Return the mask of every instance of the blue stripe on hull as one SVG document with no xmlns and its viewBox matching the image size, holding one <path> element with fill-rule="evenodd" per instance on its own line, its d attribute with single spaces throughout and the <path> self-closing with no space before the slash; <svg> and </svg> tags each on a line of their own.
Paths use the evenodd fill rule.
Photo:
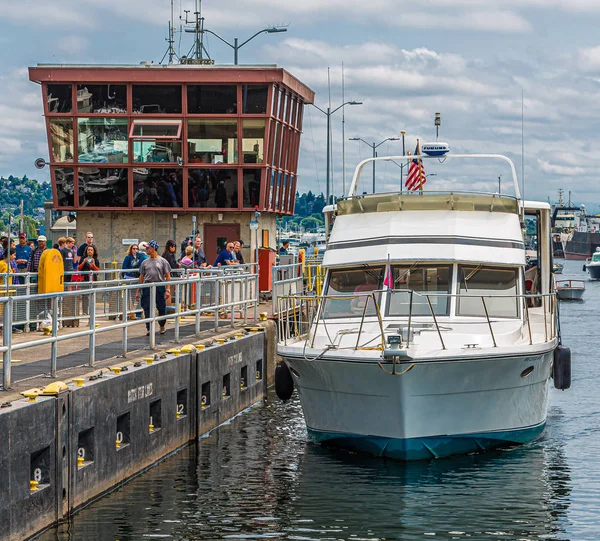
<svg viewBox="0 0 600 541">
<path fill-rule="evenodd" d="M 331 433 L 307 428 L 309 435 L 313 441 L 329 446 L 339 447 L 378 456 L 404 461 L 440 458 L 458 454 L 464 454 L 516 444 L 528 443 L 534 440 L 543 432 L 546 422 L 539 425 L 514 430 L 460 435 L 438 436 L 419 438 L 399 439 L 374 436 L 367 436 Z"/>
</svg>

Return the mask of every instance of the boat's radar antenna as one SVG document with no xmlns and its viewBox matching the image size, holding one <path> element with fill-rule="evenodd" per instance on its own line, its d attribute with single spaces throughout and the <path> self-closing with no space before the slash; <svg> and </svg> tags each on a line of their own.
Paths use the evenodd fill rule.
<svg viewBox="0 0 600 541">
<path fill-rule="evenodd" d="M 429 143 L 423 144 L 421 150 L 423 154 L 434 157 L 439 157 L 443 156 L 448 153 L 450 149 L 448 144 L 444 142 L 438 142 L 434 143 Z"/>
</svg>

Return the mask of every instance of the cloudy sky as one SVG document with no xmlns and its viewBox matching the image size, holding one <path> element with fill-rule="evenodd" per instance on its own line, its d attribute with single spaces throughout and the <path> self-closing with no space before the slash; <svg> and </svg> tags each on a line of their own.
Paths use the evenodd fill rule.
<svg viewBox="0 0 600 541">
<path fill-rule="evenodd" d="M 406 130 L 406 150 L 413 150 L 418 136 L 422 142 L 435 140 L 434 113 L 442 113 L 440 140 L 447 141 L 454 152 L 501 153 L 512 158 L 521 176 L 521 99 L 524 95 L 525 190 L 527 198 L 555 201 L 557 188 L 573 191 L 573 200 L 588 203 L 592 212 L 600 212 L 600 153 L 595 149 L 596 129 L 600 121 L 600 39 L 597 29 L 600 22 L 600 0 L 372 0 L 368 3 L 349 0 L 204 0 L 202 8 L 207 27 L 231 41 L 237 36 L 242 41 L 264 26 L 289 25 L 286 34 L 261 35 L 240 50 L 240 63 L 278 64 L 316 91 L 316 104 L 325 109 L 328 104 L 328 72 L 330 68 L 332 109 L 342 103 L 342 61 L 345 69 L 345 100 L 362 100 L 364 105 L 345 108 L 345 135 L 376 143 Z M 161 61 L 171 0 L 0 0 L 0 174 L 48 178 L 33 167 L 35 157 L 47 157 L 40 88 L 27 80 L 27 67 L 42 63 L 137 63 L 143 60 Z M 503 190 L 508 190 L 509 170 L 502 164 L 448 162 L 427 165 L 431 190 L 475 186 L 483 190 L 495 190 L 501 174 Z M 306 108 L 299 171 L 299 190 L 325 191 L 326 117 L 313 107 Z M 342 192 L 342 109 L 332 116 L 333 192 Z M 355 164 L 373 152 L 365 143 L 346 140 L 346 183 L 350 181 Z M 378 189 L 394 189 L 400 183 L 400 169 L 393 164 L 377 166 Z M 233 51 L 209 35 L 206 44 L 216 63 L 233 63 Z M 380 155 L 401 153 L 401 142 L 385 142 L 377 149 Z M 181 9 L 194 9 L 194 0 L 174 0 L 177 20 Z M 182 55 L 191 47 L 190 35 L 181 35 Z M 370 170 L 359 189 L 371 189 Z"/>
</svg>

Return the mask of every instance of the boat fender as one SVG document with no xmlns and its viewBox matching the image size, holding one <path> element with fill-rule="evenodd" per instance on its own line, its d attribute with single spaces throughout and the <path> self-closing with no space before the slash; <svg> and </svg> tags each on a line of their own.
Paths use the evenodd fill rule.
<svg viewBox="0 0 600 541">
<path fill-rule="evenodd" d="M 583 264 L 583 268 L 582 269 L 584 273 L 587 269 L 586 266 L 586 264 Z"/>
<path fill-rule="evenodd" d="M 570 348 L 563 346 L 558 346 L 554 352 L 554 359 L 552 373 L 555 388 L 562 390 L 570 389 L 571 383 L 571 353 Z"/>
<path fill-rule="evenodd" d="M 286 401 L 290 399 L 294 390 L 294 382 L 290 371 L 288 367 L 283 361 L 277 364 L 275 371 L 275 388 L 277 396 L 282 400 Z"/>
</svg>

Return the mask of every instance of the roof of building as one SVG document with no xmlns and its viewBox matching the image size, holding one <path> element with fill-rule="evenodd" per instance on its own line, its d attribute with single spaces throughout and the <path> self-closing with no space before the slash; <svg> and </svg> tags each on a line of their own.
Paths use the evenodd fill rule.
<svg viewBox="0 0 600 541">
<path fill-rule="evenodd" d="M 175 64 L 165 65 L 143 62 L 139 64 L 41 64 L 29 68 L 29 77 L 31 81 L 39 83 L 104 83 L 194 83 L 227 83 L 231 84 L 244 83 L 256 84 L 277 83 L 284 85 L 304 99 L 305 103 L 313 103 L 315 92 L 284 69 L 275 65 L 219 65 Z"/>
</svg>

